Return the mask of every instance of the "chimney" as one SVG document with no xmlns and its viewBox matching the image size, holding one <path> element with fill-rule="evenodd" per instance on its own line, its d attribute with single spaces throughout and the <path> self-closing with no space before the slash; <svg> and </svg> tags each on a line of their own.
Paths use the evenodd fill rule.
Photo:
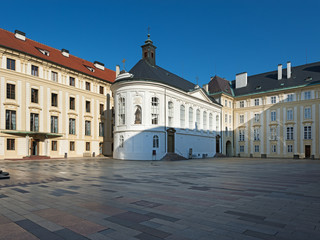
<svg viewBox="0 0 320 240">
<path fill-rule="evenodd" d="M 282 78 L 282 64 L 278 64 L 278 80 L 281 80 Z"/>
<path fill-rule="evenodd" d="M 287 78 L 290 79 L 291 77 L 291 63 L 289 60 L 287 63 Z"/>
<path fill-rule="evenodd" d="M 97 61 L 95 61 L 94 64 L 95 67 L 101 70 L 104 70 L 105 69 L 104 64 Z"/>
<path fill-rule="evenodd" d="M 204 84 L 203 87 L 202 87 L 204 91 L 208 94 L 209 92 L 208 88 L 208 84 Z"/>
<path fill-rule="evenodd" d="M 68 57 L 69 57 L 69 51 L 65 49 L 62 49 L 61 52 L 63 56 Z"/>
<path fill-rule="evenodd" d="M 18 30 L 15 30 L 15 36 L 16 38 L 21 40 L 24 41 L 26 40 L 26 36 L 25 38 L 26 34 L 25 33 Z"/>
<path fill-rule="evenodd" d="M 116 79 L 120 73 L 120 66 L 118 65 L 116 65 Z"/>
<path fill-rule="evenodd" d="M 247 85 L 247 72 L 242 73 L 236 74 L 236 88 L 240 88 L 248 86 Z"/>
</svg>

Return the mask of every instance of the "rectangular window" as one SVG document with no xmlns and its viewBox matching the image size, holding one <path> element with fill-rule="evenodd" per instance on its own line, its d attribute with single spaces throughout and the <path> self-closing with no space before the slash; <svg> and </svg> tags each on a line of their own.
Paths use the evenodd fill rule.
<svg viewBox="0 0 320 240">
<path fill-rule="evenodd" d="M 272 111 L 271 114 L 271 121 L 276 121 L 276 111 Z"/>
<path fill-rule="evenodd" d="M 271 151 L 274 153 L 278 152 L 277 151 L 277 146 L 276 145 L 272 145 L 271 147 Z"/>
<path fill-rule="evenodd" d="M 259 152 L 260 150 L 259 149 L 259 145 L 256 145 L 254 146 L 255 152 Z"/>
<path fill-rule="evenodd" d="M 90 142 L 86 142 L 86 151 L 90 151 Z"/>
<path fill-rule="evenodd" d="M 287 147 L 287 151 L 288 153 L 292 153 L 293 151 L 293 145 L 288 145 Z"/>
<path fill-rule="evenodd" d="M 307 119 L 311 119 L 311 108 L 310 107 L 306 107 L 304 110 L 304 118 Z"/>
<path fill-rule="evenodd" d="M 15 60 L 13 59 L 7 58 L 7 69 L 14 70 L 15 70 Z"/>
<path fill-rule="evenodd" d="M 6 129 L 9 130 L 16 130 L 16 111 L 8 110 L 6 110 Z"/>
<path fill-rule="evenodd" d="M 58 105 L 58 95 L 54 93 L 52 93 L 51 96 L 51 106 L 57 107 Z"/>
<path fill-rule="evenodd" d="M 311 139 L 311 126 L 304 126 L 304 139 Z"/>
<path fill-rule="evenodd" d="M 293 140 L 293 127 L 287 127 L 287 140 Z"/>
<path fill-rule="evenodd" d="M 287 112 L 287 119 L 288 121 L 292 121 L 293 119 L 293 110 L 292 109 L 288 109 Z"/>
<path fill-rule="evenodd" d="M 75 78 L 73 77 L 69 77 L 69 85 L 71 86 L 75 86 Z"/>
<path fill-rule="evenodd" d="M 229 124 L 231 124 L 232 118 L 231 114 L 230 116 L 229 114 Z"/>
<path fill-rule="evenodd" d="M 51 116 L 51 133 L 58 133 L 58 117 L 56 116 Z"/>
<path fill-rule="evenodd" d="M 305 92 L 304 93 L 304 100 L 310 100 L 311 98 L 311 92 L 309 91 Z"/>
<path fill-rule="evenodd" d="M 101 123 L 100 121 L 99 126 L 99 136 L 102 137 L 104 136 L 104 123 Z"/>
<path fill-rule="evenodd" d="M 72 118 L 69 118 L 69 134 L 74 135 L 76 134 L 76 127 L 75 122 L 76 120 Z"/>
<path fill-rule="evenodd" d="M 287 97 L 287 102 L 292 102 L 293 100 L 294 94 L 288 94 Z"/>
<path fill-rule="evenodd" d="M 15 99 L 15 86 L 16 85 L 12 84 L 7 83 L 7 99 Z"/>
<path fill-rule="evenodd" d="M 228 115 L 226 113 L 225 115 L 225 123 L 227 123 L 228 119 Z"/>
<path fill-rule="evenodd" d="M 69 103 L 70 110 L 75 110 L 75 98 L 71 97 L 70 96 Z"/>
<path fill-rule="evenodd" d="M 86 90 L 90 91 L 90 82 L 85 82 L 85 84 Z"/>
<path fill-rule="evenodd" d="M 244 101 L 240 101 L 240 108 L 244 108 Z"/>
<path fill-rule="evenodd" d="M 239 130 L 239 141 L 244 141 L 245 139 L 245 135 L 244 130 Z"/>
<path fill-rule="evenodd" d="M 260 129 L 259 128 L 255 128 L 254 131 L 254 141 L 260 141 Z"/>
<path fill-rule="evenodd" d="M 258 100 L 260 99 L 255 99 L 254 102 L 255 106 L 259 106 L 260 101 Z"/>
<path fill-rule="evenodd" d="M 30 131 L 38 132 L 39 130 L 39 114 L 31 113 L 30 116 Z"/>
<path fill-rule="evenodd" d="M 53 71 L 51 73 L 51 80 L 57 82 L 58 82 L 58 73 Z"/>
<path fill-rule="evenodd" d="M 57 141 L 52 141 L 52 146 L 51 150 L 53 151 L 57 151 Z"/>
<path fill-rule="evenodd" d="M 100 104 L 100 108 L 99 111 L 100 115 L 103 115 L 104 113 L 104 104 Z"/>
<path fill-rule="evenodd" d="M 231 108 L 231 101 L 229 101 L 229 108 Z"/>
<path fill-rule="evenodd" d="M 86 112 L 89 113 L 90 113 L 90 101 L 86 101 Z"/>
<path fill-rule="evenodd" d="M 31 68 L 31 75 L 35 76 L 39 76 L 38 66 L 32 65 Z"/>
<path fill-rule="evenodd" d="M 270 140 L 274 140 L 273 141 L 277 140 L 277 129 L 275 127 L 271 127 L 270 130 Z"/>
<path fill-rule="evenodd" d="M 240 146 L 240 152 L 244 152 L 244 146 Z"/>
<path fill-rule="evenodd" d="M 240 115 L 240 123 L 244 123 L 244 115 Z"/>
<path fill-rule="evenodd" d="M 256 122 L 260 122 L 260 114 L 254 114 L 254 121 Z"/>
<path fill-rule="evenodd" d="M 85 134 L 86 136 L 90 136 L 91 134 L 91 122 L 89 121 L 85 121 Z"/>
<path fill-rule="evenodd" d="M 158 124 L 159 116 L 159 98 L 155 97 L 152 97 L 151 100 L 151 114 L 152 124 Z"/>
<path fill-rule="evenodd" d="M 75 142 L 74 141 L 70 141 L 70 151 L 75 151 Z"/>
<path fill-rule="evenodd" d="M 225 105 L 227 108 L 227 100 L 225 100 Z"/>
<path fill-rule="evenodd" d="M 7 139 L 7 150 L 15 150 L 15 139 Z"/>
<path fill-rule="evenodd" d="M 31 102 L 34 103 L 38 103 L 38 89 L 36 89 L 32 88 L 31 91 Z"/>
<path fill-rule="evenodd" d="M 276 103 L 276 96 L 272 96 L 271 99 L 271 103 L 274 104 Z"/>
<path fill-rule="evenodd" d="M 104 94 L 104 87 L 102 86 L 100 86 L 99 91 L 100 94 Z"/>
</svg>

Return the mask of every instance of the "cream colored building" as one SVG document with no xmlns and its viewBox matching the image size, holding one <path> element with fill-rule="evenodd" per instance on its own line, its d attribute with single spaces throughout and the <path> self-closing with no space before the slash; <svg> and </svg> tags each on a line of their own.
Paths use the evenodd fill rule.
<svg viewBox="0 0 320 240">
<path fill-rule="evenodd" d="M 222 112 L 222 128 L 224 131 L 222 134 L 222 150 L 223 154 L 236 156 L 255 157 L 320 158 L 320 143 L 319 139 L 320 123 L 320 62 L 293 67 L 289 61 L 286 69 L 282 69 L 282 64 L 277 65 L 279 70 L 247 77 L 247 73 L 236 74 L 236 80 L 230 82 L 216 76 L 210 80 L 208 90 L 210 95 L 223 105 Z M 230 136 L 230 129 L 234 132 Z"/>
<path fill-rule="evenodd" d="M 112 116 L 111 109 L 113 104 L 111 96 L 110 85 L 115 79 L 115 72 L 104 67 L 102 63 L 96 62 L 92 63 L 69 54 L 68 50 L 62 49 L 61 51 L 39 43 L 27 38 L 23 32 L 17 31 L 13 33 L 0 29 L 0 159 L 19 158 L 34 156 L 64 157 L 66 153 L 68 157 L 101 155 L 112 155 Z"/>
</svg>

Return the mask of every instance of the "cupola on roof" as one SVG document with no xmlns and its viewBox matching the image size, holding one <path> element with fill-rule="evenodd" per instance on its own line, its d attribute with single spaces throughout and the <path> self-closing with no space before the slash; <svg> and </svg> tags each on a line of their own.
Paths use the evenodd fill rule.
<svg viewBox="0 0 320 240">
<path fill-rule="evenodd" d="M 152 66 L 154 66 L 156 65 L 155 61 L 155 57 L 156 51 L 155 53 L 156 48 L 153 44 L 153 42 L 150 38 L 150 34 L 148 34 L 148 38 L 145 42 L 145 44 L 141 46 L 142 48 L 142 59 L 144 59 L 148 61 Z"/>
</svg>

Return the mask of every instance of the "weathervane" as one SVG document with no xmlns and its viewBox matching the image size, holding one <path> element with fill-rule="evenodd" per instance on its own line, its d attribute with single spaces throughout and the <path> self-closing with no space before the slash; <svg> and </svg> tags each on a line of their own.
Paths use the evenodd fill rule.
<svg viewBox="0 0 320 240">
<path fill-rule="evenodd" d="M 126 59 L 124 59 L 122 60 L 123 66 L 123 70 L 125 70 L 125 65 Z"/>
<path fill-rule="evenodd" d="M 147 29 L 148 33 L 148 39 L 150 36 L 150 27 L 149 25 Z"/>
</svg>

